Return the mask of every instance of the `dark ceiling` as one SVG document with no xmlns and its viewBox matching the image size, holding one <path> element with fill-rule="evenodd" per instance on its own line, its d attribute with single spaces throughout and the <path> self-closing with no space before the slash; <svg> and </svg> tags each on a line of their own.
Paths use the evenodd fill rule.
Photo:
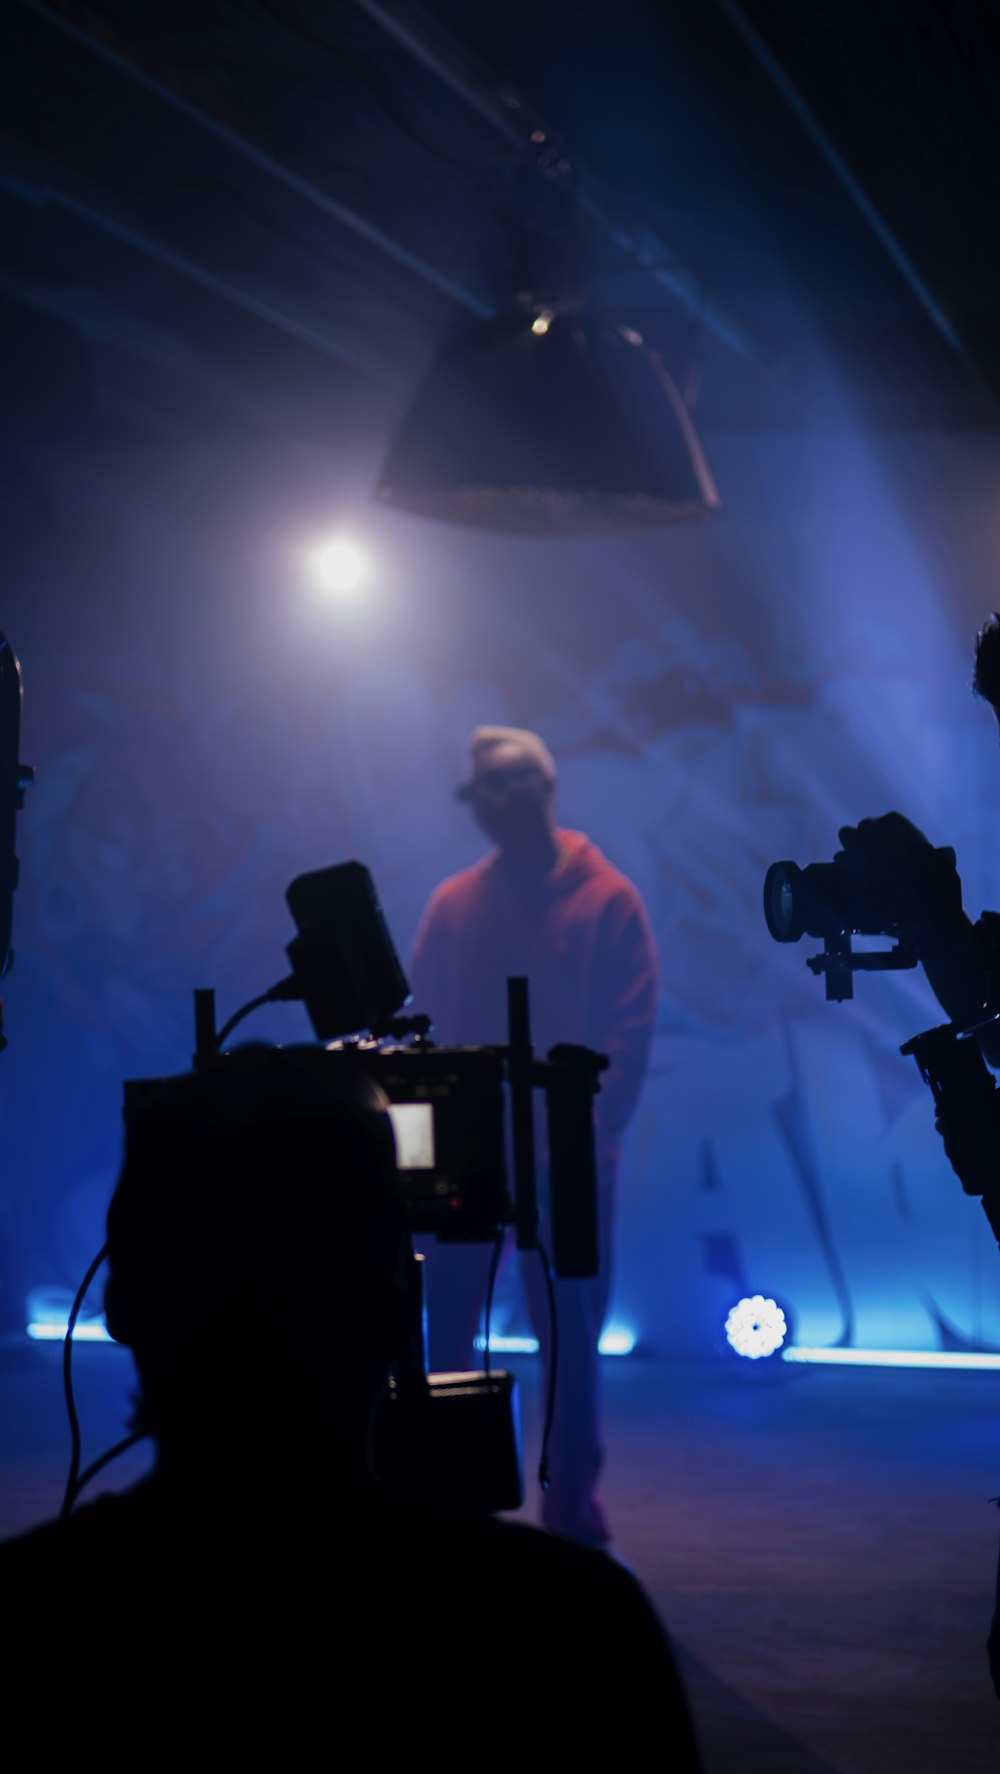
<svg viewBox="0 0 1000 1774">
<path fill-rule="evenodd" d="M 827 425 L 844 417 L 886 427 L 994 427 L 1000 394 L 997 255 L 1000 230 L 1000 9 L 953 0 L 697 0 L 428 0 L 114 0 L 6 0 L 0 23 L 0 306 L 6 442 L 68 435 L 165 438 L 279 428 L 308 435 L 338 412 L 384 423 L 406 397 L 434 345 L 460 315 L 501 311 L 520 293 L 582 302 L 637 329 L 666 354 L 705 431 Z"/>
</svg>

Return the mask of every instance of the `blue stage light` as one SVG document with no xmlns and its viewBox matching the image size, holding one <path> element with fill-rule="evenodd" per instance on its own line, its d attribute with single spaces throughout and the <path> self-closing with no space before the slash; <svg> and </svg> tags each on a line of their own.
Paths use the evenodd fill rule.
<svg viewBox="0 0 1000 1774">
<path fill-rule="evenodd" d="M 600 1353 L 607 1356 L 625 1356 L 633 1351 L 636 1340 L 633 1331 L 621 1326 L 613 1325 L 604 1330 L 599 1343 Z M 494 1334 L 491 1338 L 491 1353 L 533 1354 L 539 1352 L 537 1339 L 529 1335 L 522 1336 Z M 46 1320 L 34 1319 L 27 1324 L 27 1333 L 33 1340 L 60 1341 L 65 1338 L 67 1327 L 66 1320 Z M 73 1340 L 92 1342 L 113 1342 L 102 1320 L 88 1320 L 76 1323 Z M 480 1333 L 475 1339 L 475 1348 L 482 1353 L 485 1346 L 484 1339 Z"/>
<path fill-rule="evenodd" d="M 917 1351 L 828 1347 L 793 1346 L 782 1351 L 782 1360 L 793 1363 L 856 1366 L 985 1371 L 1000 1370 L 1000 1353 L 985 1352 Z"/>
<path fill-rule="evenodd" d="M 634 1350 L 636 1342 L 635 1334 L 627 1328 L 617 1325 L 611 1325 L 603 1333 L 599 1342 L 599 1351 L 602 1355 L 618 1357 L 628 1355 Z M 538 1352 L 539 1346 L 534 1336 L 512 1336 L 493 1334 L 490 1340 L 490 1349 L 492 1354 L 515 1353 L 533 1354 Z M 475 1350 L 482 1352 L 485 1347 L 485 1340 L 481 1334 L 474 1339 Z"/>
<path fill-rule="evenodd" d="M 524 1336 L 493 1334 L 490 1339 L 490 1353 L 522 1353 L 529 1354 L 538 1353 L 538 1340 L 531 1336 Z M 480 1334 L 474 1338 L 474 1348 L 481 1352 L 485 1350 L 485 1338 Z"/>
<path fill-rule="evenodd" d="M 788 1324 L 784 1313 L 774 1299 L 758 1294 L 741 1300 L 729 1312 L 725 1324 L 727 1341 L 737 1354 L 755 1360 L 771 1356 L 781 1347 L 788 1333 Z"/>
<path fill-rule="evenodd" d="M 67 1328 L 67 1322 L 33 1320 L 26 1325 L 28 1334 L 33 1340 L 60 1341 L 65 1339 Z M 108 1342 L 113 1341 L 103 1323 L 97 1319 L 92 1321 L 77 1322 L 73 1334 L 73 1341 Z"/>
</svg>

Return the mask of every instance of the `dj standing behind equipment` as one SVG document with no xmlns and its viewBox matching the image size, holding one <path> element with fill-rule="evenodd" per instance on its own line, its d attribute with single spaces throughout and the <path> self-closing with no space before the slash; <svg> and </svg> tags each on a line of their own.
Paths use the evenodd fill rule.
<svg viewBox="0 0 1000 1774">
<path fill-rule="evenodd" d="M 613 1226 L 621 1138 L 637 1102 L 647 1063 L 656 1009 L 658 974 L 656 950 L 647 913 L 636 887 L 582 834 L 554 825 L 555 764 L 539 736 L 516 728 L 478 727 L 470 738 L 470 779 L 456 791 L 497 849 L 476 865 L 445 880 L 433 893 L 421 919 L 409 968 L 415 1007 L 433 1017 L 435 1039 L 442 1043 L 503 1043 L 507 1038 L 507 978 L 525 975 L 529 983 L 533 1046 L 541 1055 L 560 1042 L 583 1044 L 609 1057 L 594 1108 L 602 1268 L 596 1280 L 557 1279 L 558 1377 L 550 1453 L 551 1482 L 541 1505 L 543 1525 L 591 1546 L 606 1546 L 612 1537 L 596 1487 L 603 1459 L 598 1345 L 609 1297 Z M 467 1369 L 486 1294 L 489 1253 L 483 1246 L 438 1244 L 427 1251 L 430 1364 L 434 1371 Z M 524 1263 L 525 1294 L 547 1377 L 550 1335 L 544 1274 L 537 1256 Z M 538 1176 L 543 1244 L 550 1248 L 544 1167 Z"/>
</svg>

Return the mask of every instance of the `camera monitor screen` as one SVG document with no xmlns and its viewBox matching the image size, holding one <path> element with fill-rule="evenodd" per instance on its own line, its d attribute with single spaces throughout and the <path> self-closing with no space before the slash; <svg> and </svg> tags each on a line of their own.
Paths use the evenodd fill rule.
<svg viewBox="0 0 1000 1774">
<path fill-rule="evenodd" d="M 435 1163 L 434 1114 L 433 1104 L 428 1102 L 399 1102 L 390 1104 L 389 1113 L 395 1139 L 397 1168 L 401 1170 L 433 1170 Z"/>
<path fill-rule="evenodd" d="M 495 1237 L 498 1225 L 509 1223 L 513 1215 L 506 1180 L 504 1071 L 502 1055 L 495 1049 L 427 1047 L 379 1048 L 366 1056 L 366 1063 L 387 1097 L 396 1145 L 400 1192 L 411 1230 L 434 1232 L 440 1239 L 479 1240 Z"/>
</svg>

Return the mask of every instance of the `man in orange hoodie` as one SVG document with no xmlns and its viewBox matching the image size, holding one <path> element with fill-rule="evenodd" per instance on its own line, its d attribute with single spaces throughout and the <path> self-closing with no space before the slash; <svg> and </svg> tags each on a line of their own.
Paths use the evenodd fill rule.
<svg viewBox="0 0 1000 1774">
<path fill-rule="evenodd" d="M 495 847 L 487 857 L 438 885 L 423 912 L 409 966 L 415 1006 L 433 1017 L 435 1039 L 444 1044 L 501 1043 L 507 1039 L 507 978 L 525 975 L 529 983 L 533 1046 L 541 1055 L 560 1042 L 583 1044 L 609 1057 L 595 1105 L 601 1264 L 596 1280 L 557 1280 L 558 1378 L 550 1448 L 550 1484 L 541 1504 L 543 1525 L 588 1545 L 605 1546 L 612 1538 L 597 1488 L 603 1456 L 597 1346 L 608 1304 L 616 1186 L 622 1135 L 636 1104 L 646 1068 L 656 1009 L 659 968 L 650 923 L 639 892 L 584 835 L 555 825 L 556 768 L 549 750 L 536 734 L 520 729 L 480 726 L 471 734 L 469 777 L 457 792 Z M 427 1254 L 430 1364 L 433 1371 L 468 1368 L 486 1292 L 489 1252 L 481 1246 L 436 1244 Z M 526 1299 L 548 1376 L 550 1335 L 545 1275 L 534 1259 L 523 1268 Z M 547 1246 L 545 1172 L 539 1178 L 543 1241 Z"/>
</svg>

